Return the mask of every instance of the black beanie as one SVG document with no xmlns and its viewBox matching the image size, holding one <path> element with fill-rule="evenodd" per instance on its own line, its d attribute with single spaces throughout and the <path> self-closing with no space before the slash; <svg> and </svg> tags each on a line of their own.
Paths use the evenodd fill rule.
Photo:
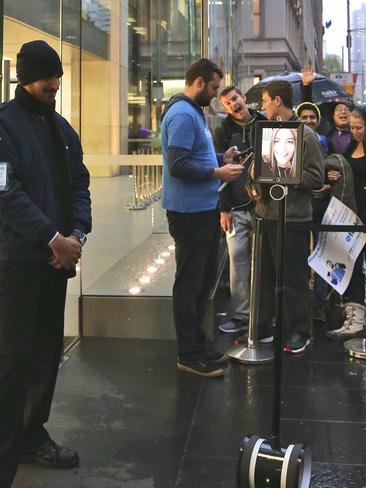
<svg viewBox="0 0 366 488">
<path fill-rule="evenodd" d="M 63 76 L 63 71 L 60 58 L 56 51 L 43 40 L 35 40 L 23 44 L 17 56 L 16 70 L 18 80 L 21 85 L 26 85 L 35 81 L 55 75 L 59 77 Z"/>
</svg>

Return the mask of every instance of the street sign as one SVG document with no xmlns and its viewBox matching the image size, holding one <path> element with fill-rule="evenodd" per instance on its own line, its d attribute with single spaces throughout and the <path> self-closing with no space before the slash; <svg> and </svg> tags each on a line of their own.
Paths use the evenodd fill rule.
<svg viewBox="0 0 366 488">
<path fill-rule="evenodd" d="M 349 93 L 352 95 L 354 94 L 354 89 L 357 78 L 357 73 L 352 73 L 344 72 L 346 73 L 341 72 L 343 73 L 331 73 L 330 75 L 330 79 L 335 82 L 343 88 Z"/>
</svg>

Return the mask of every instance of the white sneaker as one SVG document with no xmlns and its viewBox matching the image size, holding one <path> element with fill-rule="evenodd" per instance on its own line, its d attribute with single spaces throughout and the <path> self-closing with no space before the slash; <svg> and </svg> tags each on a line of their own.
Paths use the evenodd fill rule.
<svg viewBox="0 0 366 488">
<path fill-rule="evenodd" d="M 327 337 L 334 340 L 343 340 L 347 339 L 361 336 L 364 334 L 365 318 L 365 306 L 354 302 L 349 302 L 345 304 L 345 320 L 343 324 L 340 328 L 335 330 L 331 330 L 326 333 Z"/>
</svg>

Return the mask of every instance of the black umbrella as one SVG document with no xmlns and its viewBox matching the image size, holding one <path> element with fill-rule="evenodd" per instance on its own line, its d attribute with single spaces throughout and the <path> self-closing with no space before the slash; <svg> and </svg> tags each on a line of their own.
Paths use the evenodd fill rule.
<svg viewBox="0 0 366 488">
<path fill-rule="evenodd" d="M 301 85 L 302 77 L 300 72 L 286 72 L 268 77 L 262 80 L 250 88 L 246 94 L 247 102 L 252 108 L 261 109 L 261 97 L 263 88 L 272 80 L 286 80 L 292 84 L 294 96 L 294 104 L 297 105 L 301 102 Z M 338 101 L 342 101 L 347 100 L 352 101 L 352 96 L 336 83 L 330 80 L 324 76 L 314 72 L 315 78 L 312 84 L 312 96 L 315 103 L 320 104 Z"/>
</svg>

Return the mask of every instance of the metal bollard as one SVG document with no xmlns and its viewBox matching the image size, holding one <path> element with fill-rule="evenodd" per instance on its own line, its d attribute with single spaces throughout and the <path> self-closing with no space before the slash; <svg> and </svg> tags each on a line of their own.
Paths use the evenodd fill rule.
<svg viewBox="0 0 366 488">
<path fill-rule="evenodd" d="M 127 207 L 128 210 L 142 210 L 146 208 L 146 206 L 142 203 L 141 202 L 139 198 L 139 167 L 135 165 L 132 167 L 133 185 L 133 202 L 129 205 Z"/>
<path fill-rule="evenodd" d="M 160 195 L 158 183 L 158 171 L 159 167 L 157 166 L 153 166 L 153 197 L 155 201 L 159 200 L 160 199 Z"/>
<path fill-rule="evenodd" d="M 258 217 L 255 221 L 251 259 L 251 271 L 250 308 L 248 343 L 232 346 L 226 350 L 226 354 L 233 359 L 245 364 L 265 364 L 273 361 L 274 357 L 273 348 L 269 345 L 263 345 L 257 341 L 258 337 L 259 296 L 261 269 L 262 230 L 263 219 Z"/>
<path fill-rule="evenodd" d="M 146 174 L 145 178 L 146 182 L 146 195 L 147 201 L 150 205 L 153 201 L 152 186 L 152 170 L 151 172 L 152 166 L 148 165 L 144 168 L 146 168 Z"/>
</svg>

